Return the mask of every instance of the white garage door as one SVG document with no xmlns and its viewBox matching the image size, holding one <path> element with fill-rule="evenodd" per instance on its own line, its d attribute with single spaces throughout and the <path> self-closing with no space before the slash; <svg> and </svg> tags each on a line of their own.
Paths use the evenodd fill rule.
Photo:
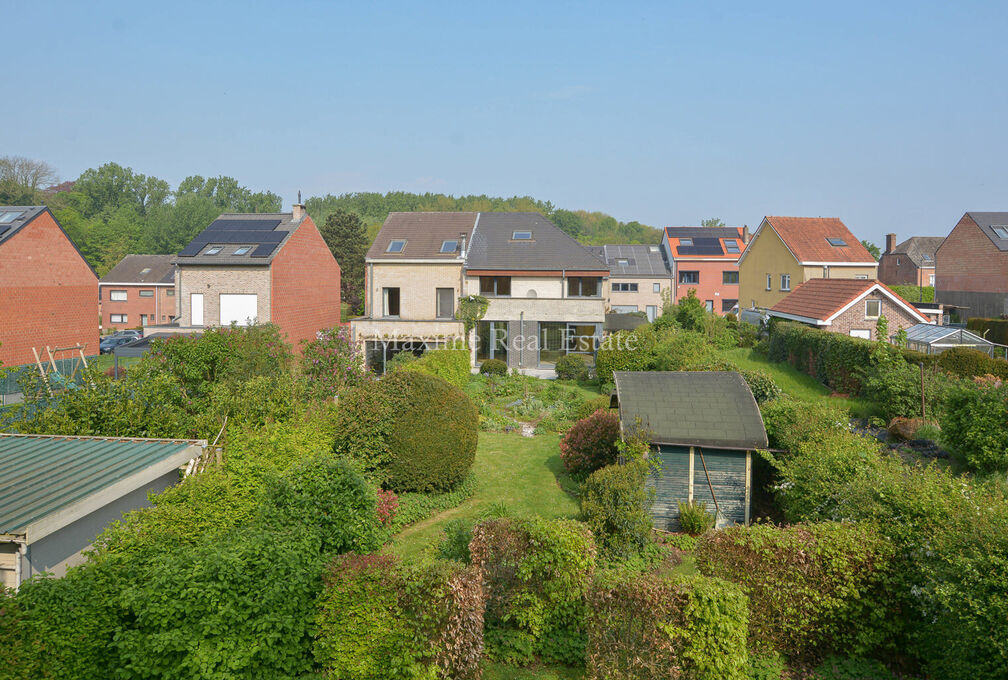
<svg viewBox="0 0 1008 680">
<path fill-rule="evenodd" d="M 235 323 L 239 326 L 247 326 L 257 318 L 257 294 L 220 294 L 220 325 L 225 326 Z"/>
</svg>

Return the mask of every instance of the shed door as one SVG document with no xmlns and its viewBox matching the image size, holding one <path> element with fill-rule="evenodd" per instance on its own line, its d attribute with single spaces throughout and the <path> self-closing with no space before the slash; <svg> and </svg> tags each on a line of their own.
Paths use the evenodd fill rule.
<svg viewBox="0 0 1008 680">
<path fill-rule="evenodd" d="M 190 305 L 191 313 L 191 326 L 202 326 L 204 322 L 204 299 L 203 294 L 192 293 Z"/>
<path fill-rule="evenodd" d="M 703 449 L 702 461 L 699 447 L 694 447 L 691 455 L 690 447 L 681 447 L 662 445 L 656 454 L 661 462 L 661 471 L 651 475 L 647 485 L 655 489 L 655 497 L 651 512 L 654 524 L 657 529 L 668 531 L 679 531 L 678 503 L 692 500 L 705 503 L 711 515 L 716 511 L 711 492 L 711 486 L 717 499 L 718 527 L 736 523 L 745 523 L 748 519 L 749 495 L 747 491 L 750 474 L 748 455 L 745 451 L 732 451 L 716 449 Z"/>
<path fill-rule="evenodd" d="M 233 323 L 239 326 L 250 325 L 257 317 L 257 294 L 220 294 L 220 325 L 225 326 Z"/>
<path fill-rule="evenodd" d="M 689 478 L 690 472 L 689 449 L 684 447 L 660 446 L 658 451 L 651 454 L 658 457 L 661 463 L 660 471 L 652 474 L 647 485 L 655 489 L 655 496 L 651 511 L 655 528 L 666 531 L 679 531 L 678 516 L 678 503 L 689 501 Z"/>
</svg>

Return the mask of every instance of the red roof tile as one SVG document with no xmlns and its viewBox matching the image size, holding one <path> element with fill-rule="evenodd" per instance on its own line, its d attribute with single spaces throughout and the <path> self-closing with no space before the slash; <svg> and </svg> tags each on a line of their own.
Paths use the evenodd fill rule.
<svg viewBox="0 0 1008 680">
<path fill-rule="evenodd" d="M 771 308 L 770 311 L 824 321 L 841 311 L 845 307 L 863 296 L 876 286 L 882 289 L 887 296 L 901 303 L 921 316 L 918 310 L 891 289 L 880 282 L 873 280 L 841 279 L 825 279 L 815 278 L 802 283 L 783 299 Z"/>
<path fill-rule="evenodd" d="M 871 263 L 875 260 L 863 245 L 838 218 L 822 218 L 767 216 L 766 219 L 800 262 L 858 262 Z M 843 239 L 845 246 L 833 246 L 827 241 L 831 238 Z"/>
</svg>

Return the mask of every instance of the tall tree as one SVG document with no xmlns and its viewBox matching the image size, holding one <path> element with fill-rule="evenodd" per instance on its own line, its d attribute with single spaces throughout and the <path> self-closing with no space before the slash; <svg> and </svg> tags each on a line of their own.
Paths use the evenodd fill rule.
<svg viewBox="0 0 1008 680">
<path fill-rule="evenodd" d="M 707 219 L 701 219 L 701 227 L 724 227 L 725 223 L 719 218 L 709 218 Z"/>
<path fill-rule="evenodd" d="M 0 160 L 0 205 L 36 205 L 44 202 L 41 197 L 42 189 L 56 182 L 57 178 L 55 170 L 46 162 L 18 156 L 2 156 Z"/>
<path fill-rule="evenodd" d="M 876 262 L 880 259 L 881 252 L 879 247 L 873 243 L 866 240 L 862 240 L 861 242 L 873 257 Z"/>
<path fill-rule="evenodd" d="M 90 201 L 89 215 L 97 214 L 108 208 L 116 208 L 133 207 L 139 216 L 145 216 L 150 209 L 163 205 L 170 200 L 171 194 L 170 186 L 165 180 L 136 173 L 131 168 L 121 166 L 113 161 L 96 168 L 91 168 L 84 171 L 74 184 L 74 191 L 84 194 Z"/>
<path fill-rule="evenodd" d="M 341 268 L 341 289 L 343 301 L 347 303 L 355 314 L 363 309 L 364 291 L 365 254 L 368 248 L 367 227 L 357 214 L 339 209 L 329 214 L 320 230 L 322 236 Z"/>
</svg>

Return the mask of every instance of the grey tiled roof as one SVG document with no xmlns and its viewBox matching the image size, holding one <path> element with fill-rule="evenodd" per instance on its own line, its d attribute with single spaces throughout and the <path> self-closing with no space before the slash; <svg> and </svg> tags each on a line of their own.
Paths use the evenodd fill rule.
<svg viewBox="0 0 1008 680">
<path fill-rule="evenodd" d="M 174 282 L 174 268 L 172 255 L 153 255 L 131 254 L 125 256 L 116 266 L 100 279 L 100 283 L 144 283 L 149 284 Z"/>
<path fill-rule="evenodd" d="M 22 227 L 46 210 L 46 206 L 0 206 L 0 218 L 9 213 L 15 213 L 17 214 L 13 219 L 0 223 L 0 244 L 12 237 Z"/>
<path fill-rule="evenodd" d="M 460 240 L 460 235 L 465 234 L 466 241 L 471 240 L 472 232 L 478 213 L 474 212 L 391 212 L 388 216 L 365 257 L 370 260 L 375 259 L 387 260 L 434 259 L 453 260 L 461 256 L 458 250 L 447 253 L 441 253 L 442 244 L 447 240 Z M 402 240 L 406 242 L 401 252 L 389 253 L 388 246 L 392 240 Z"/>
<path fill-rule="evenodd" d="M 969 212 L 967 213 L 980 228 L 987 235 L 1000 251 L 1008 251 L 1008 239 L 1002 239 L 993 231 L 992 226 L 1008 226 L 1008 212 Z"/>
<path fill-rule="evenodd" d="M 172 261 L 180 265 L 261 266 L 269 265 L 289 239 L 290 235 L 303 223 L 307 216 L 295 223 L 292 213 L 224 213 L 192 240 Z M 253 228 L 238 229 L 230 226 L 248 222 Z M 213 255 L 207 255 L 208 250 L 221 246 L 221 251 Z M 234 253 L 242 246 L 249 247 L 248 251 L 240 255 Z M 256 228 L 256 223 L 267 228 Z"/>
<path fill-rule="evenodd" d="M 576 241 L 539 213 L 482 212 L 478 216 L 466 262 L 467 269 L 484 270 L 556 271 L 560 270 L 608 272 L 608 267 L 600 257 Z M 517 241 L 512 238 L 515 231 L 532 231 L 532 241 Z"/>
<path fill-rule="evenodd" d="M 621 421 L 625 430 L 634 427 L 638 417 L 654 443 L 743 449 L 766 448 L 768 444 L 762 418 L 750 389 L 738 372 L 638 372 L 616 371 L 614 377 Z"/>
<path fill-rule="evenodd" d="M 608 265 L 612 277 L 668 277 L 672 275 L 659 245 L 632 245 L 608 244 L 603 246 L 604 258 Z"/>
<path fill-rule="evenodd" d="M 944 240 L 944 237 L 923 237 L 919 236 L 910 238 L 894 247 L 892 254 L 897 254 L 906 255 L 913 263 L 919 267 L 935 267 L 935 253 Z"/>
</svg>

